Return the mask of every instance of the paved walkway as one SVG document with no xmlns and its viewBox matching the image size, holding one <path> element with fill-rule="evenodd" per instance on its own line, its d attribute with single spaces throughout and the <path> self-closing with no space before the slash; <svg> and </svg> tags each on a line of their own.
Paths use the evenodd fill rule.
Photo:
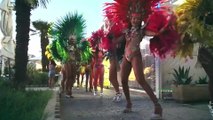
<svg viewBox="0 0 213 120">
<path fill-rule="evenodd" d="M 73 90 L 73 94 L 74 98 L 70 99 L 66 98 L 63 95 L 60 100 L 61 104 L 61 120 L 149 120 L 151 115 L 153 112 L 153 106 L 148 97 L 144 94 L 133 92 L 135 93 L 131 93 L 131 96 L 133 104 L 133 112 L 128 114 L 122 113 L 123 108 L 124 110 L 125 104 L 125 100 L 123 95 L 123 99 L 121 102 L 117 103 L 112 102 L 112 98 L 114 94 L 114 91 L 109 89 L 105 89 L 104 91 L 104 95 L 103 97 L 97 96 L 93 96 L 93 94 L 89 92 L 85 92 L 82 88 L 78 89 L 74 88 Z M 163 113 L 163 118 L 166 120 L 213 120 L 213 119 L 210 115 L 208 110 L 207 103 L 187 104 L 176 103 L 175 101 L 170 100 L 167 101 L 160 101 L 161 104 L 164 109 Z"/>
</svg>

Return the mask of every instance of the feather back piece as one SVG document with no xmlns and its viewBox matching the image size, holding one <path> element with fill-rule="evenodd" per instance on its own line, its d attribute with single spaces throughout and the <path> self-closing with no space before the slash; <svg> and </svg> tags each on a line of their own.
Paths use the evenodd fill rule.
<svg viewBox="0 0 213 120">
<path fill-rule="evenodd" d="M 56 24 L 54 24 L 52 35 L 54 39 L 52 43 L 52 45 L 51 49 L 54 57 L 59 60 L 63 62 L 65 62 L 69 60 L 71 56 L 69 54 L 69 49 L 71 48 L 67 48 L 70 46 L 68 42 L 70 36 L 75 36 L 76 40 L 74 44 L 76 44 L 76 46 L 78 46 L 77 44 L 79 44 L 81 39 L 83 38 L 85 26 L 85 20 L 84 20 L 82 15 L 81 15 L 76 12 L 74 13 L 69 13 L 65 16 L 59 20 L 58 20 Z"/>
<path fill-rule="evenodd" d="M 175 56 L 175 50 L 180 39 L 180 36 L 176 28 L 176 17 L 174 13 L 169 6 L 165 6 L 161 8 L 157 8 L 153 9 L 154 12 L 149 16 L 147 24 L 144 30 L 151 31 L 159 34 L 155 36 L 150 40 L 150 50 L 155 56 L 159 56 L 160 58 L 164 58 L 169 55 L 174 56 Z"/>
</svg>

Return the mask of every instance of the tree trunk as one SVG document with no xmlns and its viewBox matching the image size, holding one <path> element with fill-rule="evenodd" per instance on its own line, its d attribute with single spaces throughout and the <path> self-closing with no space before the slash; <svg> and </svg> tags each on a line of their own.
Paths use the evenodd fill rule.
<svg viewBox="0 0 213 120">
<path fill-rule="evenodd" d="M 47 72 L 48 70 L 48 60 L 45 54 L 46 48 L 46 47 L 49 43 L 49 40 L 47 36 L 47 32 L 45 35 L 45 33 L 41 33 L 41 46 L 42 60 L 42 70 L 43 72 Z"/>
<path fill-rule="evenodd" d="M 24 89 L 26 82 L 26 74 L 28 58 L 28 52 L 29 36 L 30 18 L 31 6 L 28 4 L 23 0 L 17 0 L 15 1 L 16 19 L 16 33 L 17 31 L 16 37 L 16 41 L 15 58 L 15 76 L 14 83 L 16 88 L 19 89 Z"/>
</svg>

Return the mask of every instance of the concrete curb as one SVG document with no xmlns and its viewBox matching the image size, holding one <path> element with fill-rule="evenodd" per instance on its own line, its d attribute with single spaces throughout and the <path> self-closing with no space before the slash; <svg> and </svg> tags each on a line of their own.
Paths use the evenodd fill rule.
<svg viewBox="0 0 213 120">
<path fill-rule="evenodd" d="M 57 91 L 53 90 L 53 94 L 52 97 L 48 102 L 46 106 L 44 111 L 44 115 L 42 120 L 62 120 L 60 119 L 61 117 L 61 113 L 60 100 L 59 95 L 57 90 L 55 90 Z"/>
</svg>

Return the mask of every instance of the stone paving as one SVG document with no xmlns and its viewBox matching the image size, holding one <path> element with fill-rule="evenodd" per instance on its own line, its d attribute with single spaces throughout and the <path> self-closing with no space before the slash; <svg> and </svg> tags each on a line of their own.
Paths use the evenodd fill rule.
<svg viewBox="0 0 213 120">
<path fill-rule="evenodd" d="M 87 92 L 82 88 L 79 89 L 75 88 L 73 90 L 73 94 L 74 98 L 66 98 L 62 95 L 61 100 L 60 98 L 61 110 L 61 120 L 149 120 L 151 115 L 153 112 L 153 106 L 146 94 L 139 93 L 135 92 L 132 92 L 131 95 L 133 106 L 133 112 L 131 113 L 125 114 L 127 113 L 122 113 L 122 111 L 125 107 L 125 99 L 123 94 L 122 99 L 122 101 L 118 103 L 111 102 L 114 94 L 114 91 L 110 89 L 105 89 L 104 92 L 104 96 L 93 96 L 92 92 Z M 163 100 L 165 101 L 160 101 L 164 110 L 163 112 L 163 116 L 164 120 L 213 120 L 211 116 L 208 111 L 207 102 L 203 103 L 190 104 L 186 104 L 176 103 L 175 101 L 171 100 Z"/>
</svg>

